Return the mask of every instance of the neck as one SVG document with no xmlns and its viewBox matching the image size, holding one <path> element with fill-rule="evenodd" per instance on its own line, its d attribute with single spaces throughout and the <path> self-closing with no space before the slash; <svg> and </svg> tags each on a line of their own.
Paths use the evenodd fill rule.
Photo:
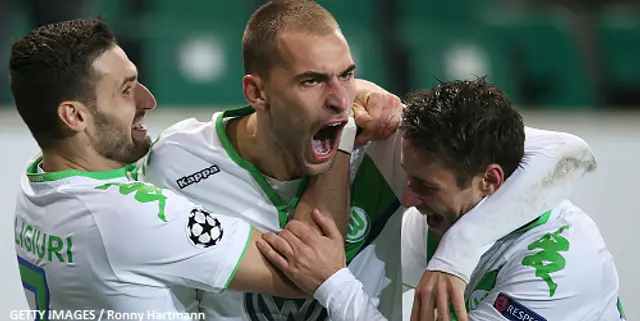
<svg viewBox="0 0 640 321">
<path fill-rule="evenodd" d="M 241 157 L 245 160 L 251 163 L 264 175 L 283 181 L 291 180 L 300 176 L 294 164 L 291 160 L 275 141 L 272 135 L 263 123 L 259 123 L 256 112 L 250 115 L 236 120 L 230 121 L 226 129 L 230 142 Z"/>
<path fill-rule="evenodd" d="M 57 172 L 67 170 L 77 170 L 91 172 L 99 172 L 117 169 L 122 167 L 126 164 L 107 159 L 96 152 L 85 144 L 59 143 L 56 147 L 42 151 L 42 167 L 45 172 Z M 78 146 L 83 146 L 82 148 Z"/>
</svg>

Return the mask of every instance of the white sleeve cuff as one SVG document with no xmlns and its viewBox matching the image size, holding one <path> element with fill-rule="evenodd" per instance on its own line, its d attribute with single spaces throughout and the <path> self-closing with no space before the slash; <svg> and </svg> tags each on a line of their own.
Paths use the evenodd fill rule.
<svg viewBox="0 0 640 321">
<path fill-rule="evenodd" d="M 342 268 L 322 283 L 318 288 L 314 294 L 314 297 L 322 306 L 327 307 L 331 298 L 337 296 L 336 300 L 341 301 L 348 299 L 339 297 L 350 293 L 350 291 L 341 291 L 342 288 L 349 283 L 353 286 L 362 286 L 360 282 L 355 277 L 348 268 Z"/>
</svg>

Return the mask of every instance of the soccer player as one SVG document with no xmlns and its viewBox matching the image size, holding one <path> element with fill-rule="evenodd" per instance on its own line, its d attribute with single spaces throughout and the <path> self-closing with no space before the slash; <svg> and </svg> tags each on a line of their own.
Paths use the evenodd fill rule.
<svg viewBox="0 0 640 321">
<path fill-rule="evenodd" d="M 402 203 L 410 208 L 403 218 L 402 243 L 402 262 L 404 283 L 417 286 L 438 242 L 448 230 L 471 214 L 469 210 L 488 200 L 487 196 L 512 187 L 512 176 L 526 151 L 525 138 L 533 129 L 524 127 L 521 117 L 505 95 L 483 79 L 472 81 L 443 82 L 433 90 L 416 92 L 408 99 L 402 123 L 402 162 L 409 176 L 409 182 Z M 520 227 L 490 246 L 472 275 L 465 294 L 469 320 L 625 320 L 618 297 L 618 277 L 613 261 L 594 222 L 579 208 L 565 200 L 550 208 L 541 210 L 538 218 Z M 326 236 L 311 234 L 305 225 L 291 223 L 284 237 L 267 232 L 259 248 L 297 284 L 311 293 L 330 309 L 332 320 L 384 320 L 361 290 L 362 285 L 344 268 L 344 259 L 332 252 L 341 248 L 339 236 L 330 221 L 318 215 L 317 220 Z M 595 169 L 595 161 L 589 154 L 584 157 L 565 159 L 555 174 L 559 180 L 574 180 L 584 172 L 575 168 Z M 433 320 L 433 309 L 417 293 L 410 320 Z M 524 195 L 513 204 L 504 203 L 509 210 L 504 215 L 519 215 L 524 207 L 532 207 L 531 199 Z M 539 135 L 536 139 L 543 140 L 550 150 L 560 143 L 554 135 Z M 446 316 L 439 312 L 447 307 L 439 307 L 438 320 L 456 320 L 456 315 Z M 509 218 L 490 222 L 495 229 Z M 325 283 L 318 281 L 330 277 Z"/>
<path fill-rule="evenodd" d="M 273 1 L 259 8 L 249 20 L 243 37 L 243 55 L 246 74 L 243 80 L 243 89 L 250 106 L 213 114 L 211 121 L 184 120 L 168 129 L 154 146 L 144 166 L 144 180 L 171 190 L 203 204 L 210 210 L 236 214 L 263 231 L 281 232 L 288 222 L 289 214 L 309 178 L 330 168 L 344 120 L 354 100 L 367 103 L 393 95 L 380 93 L 358 96 L 355 91 L 354 65 L 348 44 L 331 14 L 313 1 Z M 350 268 L 385 315 L 394 320 L 400 318 L 402 288 L 400 262 L 400 231 L 402 214 L 406 209 L 399 204 L 408 179 L 400 164 L 400 135 L 396 134 L 389 138 L 358 147 L 351 155 L 351 217 L 344 245 Z M 587 145 L 573 137 L 555 135 L 559 143 L 553 149 L 533 141 L 524 160 L 526 167 L 514 173 L 513 182 L 518 188 L 504 189 L 473 210 L 475 214 L 462 221 L 444 237 L 428 268 L 449 273 L 434 274 L 426 281 L 445 286 L 445 291 L 438 296 L 447 301 L 451 288 L 459 292 L 459 309 L 464 312 L 463 287 L 487 246 L 510 232 L 510 226 L 523 225 L 537 216 L 538 207 L 545 207 L 559 195 L 568 196 L 567 187 L 551 176 L 561 158 L 591 155 Z M 210 319 L 245 320 L 253 321 L 277 318 L 321 320 L 328 314 L 317 301 L 293 301 L 260 294 L 227 291 L 221 295 L 213 293 L 198 293 L 200 308 Z M 517 215 L 508 216 L 505 201 L 529 196 L 534 210 L 524 210 Z M 187 184 L 184 179 L 214 165 L 219 171 L 205 180 Z M 548 183 L 536 191 L 530 191 L 546 176 Z M 505 220 L 504 224 L 493 228 L 492 221 Z M 395 97 L 390 103 L 401 105 Z M 550 154 L 552 162 L 546 162 Z"/>
<path fill-rule="evenodd" d="M 225 210 L 207 210 L 172 192 L 136 180 L 137 170 L 133 164 L 147 153 L 151 144 L 144 121 L 145 113 L 155 108 L 156 101 L 149 91 L 137 81 L 137 67 L 129 60 L 104 22 L 96 19 L 80 19 L 39 27 L 14 43 L 10 63 L 11 88 L 17 109 L 42 151 L 41 155 L 30 161 L 23 176 L 15 214 L 15 243 L 22 280 L 31 308 L 41 310 L 91 310 L 110 309 L 117 312 L 154 313 L 154 318 L 170 318 L 155 313 L 177 313 L 191 310 L 179 302 L 175 293 L 192 288 L 218 293 L 225 290 L 250 291 L 294 298 L 305 298 L 305 294 L 266 261 L 255 246 L 262 233 L 240 218 L 221 215 Z M 332 207 L 326 211 L 348 214 L 348 153 L 339 152 L 331 172 L 310 179 L 310 190 L 303 194 L 300 209 L 309 209 L 309 213 L 295 213 L 311 218 L 311 207 Z M 351 136 L 342 136 L 341 149 L 350 150 L 356 133 L 353 126 Z M 216 174 L 216 166 L 210 165 L 196 180 Z M 192 319 L 193 315 L 180 314 L 169 316 L 173 319 Z M 209 198 L 223 198 L 224 195 L 209 194 Z M 385 123 L 375 127 L 385 130 Z"/>
</svg>

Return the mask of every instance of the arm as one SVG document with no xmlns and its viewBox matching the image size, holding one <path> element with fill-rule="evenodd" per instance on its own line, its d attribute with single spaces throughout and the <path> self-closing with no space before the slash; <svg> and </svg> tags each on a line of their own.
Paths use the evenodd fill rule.
<svg viewBox="0 0 640 321">
<path fill-rule="evenodd" d="M 445 234 L 427 268 L 429 270 L 443 271 L 457 276 L 467 283 L 482 254 L 492 246 L 494 242 L 530 222 L 568 197 L 585 174 L 596 169 L 596 161 L 587 143 L 579 137 L 565 133 L 526 128 L 525 153 L 519 167 L 497 192 L 487 198 L 478 206 L 463 216 Z"/>
<path fill-rule="evenodd" d="M 402 218 L 401 245 L 401 251 L 402 281 L 405 286 L 416 289 L 427 265 L 427 256 L 428 240 L 427 235 L 428 226 L 426 220 L 426 216 L 422 215 L 414 208 L 407 209 Z"/>
<path fill-rule="evenodd" d="M 324 235 L 317 234 L 311 226 L 294 221 L 289 223 L 284 231 L 278 235 L 274 233 L 266 233 L 263 241 L 258 242 L 259 249 L 264 255 L 307 293 L 313 293 L 316 300 L 327 309 L 330 319 L 334 320 L 357 321 L 387 321 L 376 308 L 364 291 L 363 286 L 346 267 L 346 259 L 343 247 L 343 239 L 334 222 L 317 211 L 313 211 L 313 218 Z"/>
<path fill-rule="evenodd" d="M 310 180 L 309 184 L 298 205 L 295 212 L 294 219 L 300 220 L 308 223 L 312 226 L 317 227 L 312 218 L 312 212 L 314 208 L 318 208 L 323 215 L 327 215 L 334 220 L 344 238 L 346 235 L 349 217 L 350 183 L 349 175 L 350 161 L 350 154 L 352 150 L 357 128 L 351 117 L 349 122 L 344 128 L 341 136 L 337 153 L 333 166 L 328 172 L 313 176 Z"/>
<path fill-rule="evenodd" d="M 337 321 L 385 321 L 387 320 L 378 310 L 364 291 L 363 286 L 347 268 L 343 268 L 334 274 L 321 285 L 314 294 L 314 298 L 323 306 L 328 310 L 329 319 Z"/>
</svg>

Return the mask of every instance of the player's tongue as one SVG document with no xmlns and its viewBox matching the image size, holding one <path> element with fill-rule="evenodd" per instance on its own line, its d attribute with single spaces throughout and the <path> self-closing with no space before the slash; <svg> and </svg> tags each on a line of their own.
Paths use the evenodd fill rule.
<svg viewBox="0 0 640 321">
<path fill-rule="evenodd" d="M 333 143 L 338 126 L 326 126 L 318 131 L 312 138 L 312 147 L 317 155 L 324 155 L 329 153 L 332 151 Z"/>
</svg>

